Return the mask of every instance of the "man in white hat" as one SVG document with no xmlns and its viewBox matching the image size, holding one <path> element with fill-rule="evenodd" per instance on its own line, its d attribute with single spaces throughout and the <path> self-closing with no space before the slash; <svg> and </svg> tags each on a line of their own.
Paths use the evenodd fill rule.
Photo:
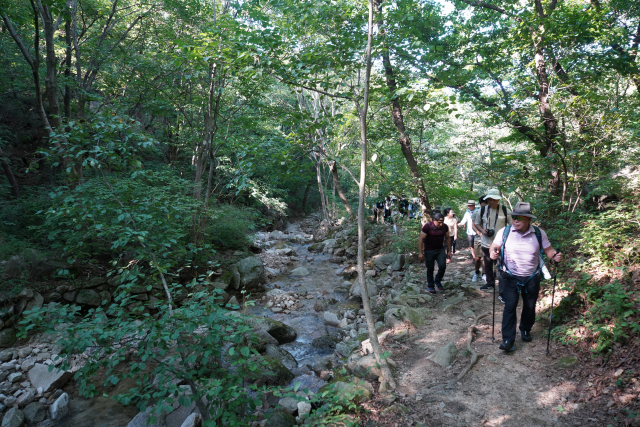
<svg viewBox="0 0 640 427">
<path fill-rule="evenodd" d="M 507 224 L 511 224 L 511 218 L 508 216 L 506 207 L 500 204 L 501 197 L 498 189 L 490 189 L 485 197 L 488 205 L 480 209 L 480 214 L 476 216 L 475 227 L 476 231 L 481 235 L 481 242 L 486 280 L 486 284 L 479 289 L 485 291 L 495 291 L 495 284 L 496 278 L 494 270 L 495 261 L 491 259 L 489 250 L 494 240 L 497 230 L 504 228 Z M 498 300 L 504 302 L 501 293 Z"/>
<path fill-rule="evenodd" d="M 513 212 L 509 213 L 513 220 L 513 224 L 500 229 L 496 232 L 496 236 L 490 248 L 491 260 L 500 260 L 501 290 L 505 305 L 502 322 L 502 330 L 503 342 L 499 348 L 508 352 L 515 350 L 516 326 L 517 319 L 516 312 L 519 299 L 522 294 L 523 306 L 519 328 L 522 341 L 527 342 L 532 341 L 531 330 L 535 321 L 535 308 L 540 289 L 541 271 L 543 265 L 542 252 L 546 254 L 549 259 L 559 263 L 562 259 L 562 254 L 556 251 L 551 245 L 545 232 L 537 227 L 531 226 L 531 220 L 537 218 L 532 214 L 530 203 L 518 202 Z"/>
</svg>

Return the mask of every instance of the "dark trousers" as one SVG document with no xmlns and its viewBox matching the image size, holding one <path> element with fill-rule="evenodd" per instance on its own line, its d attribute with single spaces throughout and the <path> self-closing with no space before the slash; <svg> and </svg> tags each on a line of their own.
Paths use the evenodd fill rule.
<svg viewBox="0 0 640 427">
<path fill-rule="evenodd" d="M 482 247 L 484 266 L 484 270 L 485 272 L 487 285 L 491 286 L 495 286 L 496 278 L 494 270 L 494 266 L 495 266 L 498 260 L 491 260 L 490 255 L 489 248 Z"/>
<path fill-rule="evenodd" d="M 425 265 L 427 269 L 427 276 L 428 286 L 433 289 L 434 285 L 434 275 L 435 264 L 437 261 L 438 267 L 438 273 L 436 274 L 435 281 L 441 282 L 446 270 L 446 255 L 445 248 L 435 250 L 431 251 L 424 251 L 425 259 Z"/>
<path fill-rule="evenodd" d="M 540 274 L 538 273 L 533 277 L 523 286 L 518 286 L 518 282 L 523 284 L 529 277 L 512 276 L 505 272 L 500 272 L 501 278 L 500 278 L 502 294 L 501 294 L 505 303 L 502 322 L 502 332 L 503 340 L 514 341 L 516 337 L 516 326 L 517 318 L 516 311 L 520 295 L 522 296 L 523 306 L 519 327 L 520 331 L 530 331 L 535 323 L 535 308 L 540 289 Z"/>
<path fill-rule="evenodd" d="M 473 253 L 474 244 L 475 236 L 476 235 L 470 235 L 467 237 L 468 241 L 468 245 L 472 253 Z"/>
</svg>

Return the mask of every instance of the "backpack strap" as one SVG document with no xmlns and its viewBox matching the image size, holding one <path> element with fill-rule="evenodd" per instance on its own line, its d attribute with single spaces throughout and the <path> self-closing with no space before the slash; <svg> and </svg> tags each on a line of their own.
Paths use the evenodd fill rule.
<svg viewBox="0 0 640 427">
<path fill-rule="evenodd" d="M 501 271 L 504 265 L 504 253 L 506 242 L 509 236 L 511 225 L 506 225 L 503 233 L 502 240 L 502 244 L 500 250 L 500 260 L 498 269 Z"/>
<path fill-rule="evenodd" d="M 504 214 L 505 220 L 505 224 L 507 221 L 507 211 L 506 206 L 502 205 L 502 209 Z"/>
</svg>

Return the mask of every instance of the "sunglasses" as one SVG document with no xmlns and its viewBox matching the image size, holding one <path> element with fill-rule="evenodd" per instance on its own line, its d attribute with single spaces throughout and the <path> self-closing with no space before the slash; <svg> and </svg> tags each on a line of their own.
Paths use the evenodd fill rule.
<svg viewBox="0 0 640 427">
<path fill-rule="evenodd" d="M 513 220 L 522 221 L 528 218 L 529 217 L 521 216 L 512 216 L 512 218 Z"/>
</svg>

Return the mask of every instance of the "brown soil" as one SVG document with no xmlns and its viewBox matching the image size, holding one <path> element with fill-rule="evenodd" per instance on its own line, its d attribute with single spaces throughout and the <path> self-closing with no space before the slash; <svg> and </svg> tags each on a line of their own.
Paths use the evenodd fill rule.
<svg viewBox="0 0 640 427">
<path fill-rule="evenodd" d="M 471 309 L 476 316 L 492 311 L 493 294 L 475 290 L 481 285 L 479 280 L 476 287 L 466 289 L 466 300 L 444 313 L 436 308 L 437 304 L 458 291 L 439 293 L 427 305 L 433 309 L 433 316 L 425 326 L 412 330 L 409 337 L 402 342 L 386 341 L 383 348 L 392 352 L 393 358 L 399 365 L 396 375 L 398 390 L 390 395 L 376 394 L 373 400 L 365 405 L 366 410 L 360 417 L 363 426 L 613 426 L 640 425 L 637 419 L 628 417 L 624 407 L 631 408 L 638 403 L 638 372 L 627 369 L 622 376 L 632 394 L 623 394 L 614 387 L 599 387 L 593 383 L 595 372 L 590 366 L 595 365 L 589 354 L 571 354 L 574 349 L 551 342 L 550 355 L 546 356 L 546 322 L 537 322 L 532 331 L 534 342 L 526 343 L 517 338 L 515 352 L 506 353 L 498 349 L 501 339 L 502 304 L 496 298 L 495 341 L 492 343 L 492 318 L 491 313 L 479 321 L 472 346 L 482 357 L 464 378 L 449 384 L 469 363 L 470 357 L 466 349 L 467 332 L 474 319 L 462 314 Z M 452 365 L 444 369 L 427 358 L 431 353 L 449 342 L 455 343 L 459 351 Z M 449 280 L 456 269 L 470 278 L 474 273 L 468 250 L 454 255 L 454 261 L 448 265 L 445 280 Z M 569 368 L 560 367 L 557 360 L 564 356 L 576 356 L 579 362 Z M 600 367 L 600 373 L 614 377 L 615 366 Z M 538 304 L 540 308 L 547 302 L 542 297 Z"/>
</svg>

